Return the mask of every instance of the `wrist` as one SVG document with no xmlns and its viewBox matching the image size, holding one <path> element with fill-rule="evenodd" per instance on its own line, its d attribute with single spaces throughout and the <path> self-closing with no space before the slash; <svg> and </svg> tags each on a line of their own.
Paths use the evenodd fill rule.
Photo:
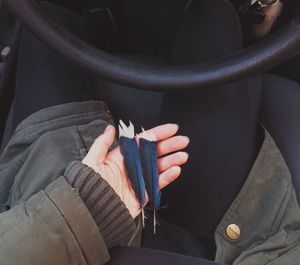
<svg viewBox="0 0 300 265">
<path fill-rule="evenodd" d="M 97 173 L 91 168 L 79 162 L 72 162 L 65 171 L 65 177 L 70 184 L 77 190 L 97 225 L 105 242 L 109 248 L 119 245 L 129 237 L 135 229 L 135 224 L 131 214 L 123 202 L 111 186 Z"/>
</svg>

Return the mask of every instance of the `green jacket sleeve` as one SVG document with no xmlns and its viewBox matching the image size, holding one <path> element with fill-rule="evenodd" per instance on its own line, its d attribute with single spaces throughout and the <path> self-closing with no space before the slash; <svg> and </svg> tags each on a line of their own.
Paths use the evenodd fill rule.
<svg viewBox="0 0 300 265">
<path fill-rule="evenodd" d="M 6 212 L 0 214 L 0 255 L 1 265 L 10 265 L 14 264 L 31 265 L 48 265 L 53 264 L 68 265 L 79 264 L 100 265 L 106 263 L 109 259 L 108 251 L 105 243 L 97 226 L 88 210 L 77 191 L 68 184 L 64 177 L 61 177 L 52 183 L 44 190 L 34 195 L 26 202 L 18 205 Z"/>
</svg>

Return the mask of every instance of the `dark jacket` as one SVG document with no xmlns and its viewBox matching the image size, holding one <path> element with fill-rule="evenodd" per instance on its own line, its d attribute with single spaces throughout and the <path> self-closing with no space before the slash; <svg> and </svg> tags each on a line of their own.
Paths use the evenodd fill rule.
<svg viewBox="0 0 300 265">
<path fill-rule="evenodd" d="M 138 229 L 129 212 L 119 197 L 103 178 L 90 168 L 80 163 L 87 153 L 95 138 L 102 133 L 108 124 L 113 124 L 112 118 L 104 102 L 85 102 L 68 104 L 45 109 L 32 115 L 18 126 L 12 138 L 0 158 L 0 213 L 0 264 L 4 265 L 23 264 L 21 265 L 50 264 L 70 265 L 77 264 L 103 264 L 109 260 L 108 249 L 118 245 L 135 245 Z"/>
<path fill-rule="evenodd" d="M 6 149 L 0 159 L 0 228 L 0 265 L 20 264 L 24 265 L 49 264 L 71 265 L 76 264 L 103 264 L 109 259 L 108 248 L 119 244 L 126 245 L 131 244 L 138 245 L 140 229 L 131 218 L 127 209 L 107 183 L 91 169 L 76 161 L 81 161 L 96 137 L 101 134 L 108 123 L 112 123 L 112 119 L 104 102 L 85 102 L 68 104 L 45 109 L 31 116 L 20 124 Z M 300 212 L 291 180 L 290 173 L 280 153 L 267 131 L 263 145 L 245 184 L 227 212 L 216 230 L 215 236 L 217 251 L 215 260 L 222 264 L 249 265 L 255 264 L 290 265 L 299 264 L 300 256 Z M 96 184 L 96 189 L 91 189 L 90 181 Z"/>
</svg>

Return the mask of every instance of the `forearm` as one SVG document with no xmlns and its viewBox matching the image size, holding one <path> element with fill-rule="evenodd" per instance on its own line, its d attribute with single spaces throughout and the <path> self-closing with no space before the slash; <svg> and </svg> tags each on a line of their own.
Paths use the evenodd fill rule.
<svg viewBox="0 0 300 265">
<path fill-rule="evenodd" d="M 109 255 L 104 241 L 92 217 L 77 192 L 75 192 L 63 177 L 62 177 L 52 183 L 44 190 L 34 195 L 27 201 L 0 215 L 0 250 L 1 264 L 5 265 L 18 264 L 26 265 L 51 264 L 71 265 L 75 264 L 84 265 L 103 264 L 109 260 Z"/>
<path fill-rule="evenodd" d="M 127 243 L 131 235 L 136 229 L 135 224 L 127 209 L 119 197 L 103 179 L 90 168 L 78 162 L 74 162 L 68 168 L 65 175 L 52 183 L 44 190 L 34 195 L 27 201 L 0 215 L 0 250 L 1 264 L 19 264 L 28 265 L 43 264 L 47 265 L 54 264 L 68 265 L 79 264 L 103 264 L 109 260 L 108 249 L 114 246 Z"/>
</svg>

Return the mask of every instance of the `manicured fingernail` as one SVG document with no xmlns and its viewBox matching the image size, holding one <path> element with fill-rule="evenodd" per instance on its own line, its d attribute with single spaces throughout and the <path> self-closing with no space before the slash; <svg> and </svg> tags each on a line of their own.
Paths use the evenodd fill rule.
<svg viewBox="0 0 300 265">
<path fill-rule="evenodd" d="M 186 136 L 185 138 L 188 145 L 190 142 L 190 141 L 189 137 Z"/>
<path fill-rule="evenodd" d="M 112 130 L 113 128 L 113 126 L 112 125 L 108 125 L 105 130 L 105 134 L 106 133 Z"/>
</svg>

